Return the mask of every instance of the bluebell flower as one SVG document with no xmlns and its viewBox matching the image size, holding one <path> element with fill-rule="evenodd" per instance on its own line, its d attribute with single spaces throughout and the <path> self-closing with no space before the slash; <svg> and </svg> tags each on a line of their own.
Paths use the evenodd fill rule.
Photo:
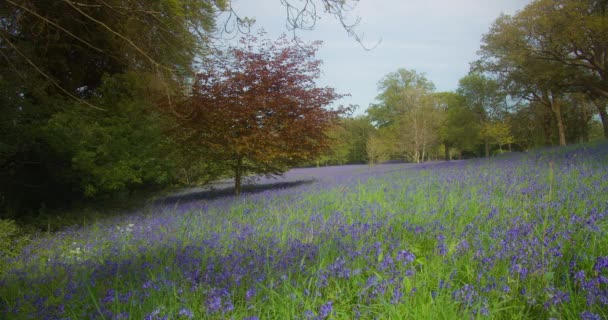
<svg viewBox="0 0 608 320">
<path fill-rule="evenodd" d="M 333 303 L 332 301 L 328 301 L 327 303 L 321 306 L 319 311 L 319 315 L 318 319 L 326 319 L 332 313 L 333 307 Z"/>
<path fill-rule="evenodd" d="M 179 310 L 178 315 L 178 316 L 182 317 L 186 317 L 186 318 L 190 319 L 194 318 L 194 315 L 192 311 L 186 308 L 183 307 Z"/>
</svg>

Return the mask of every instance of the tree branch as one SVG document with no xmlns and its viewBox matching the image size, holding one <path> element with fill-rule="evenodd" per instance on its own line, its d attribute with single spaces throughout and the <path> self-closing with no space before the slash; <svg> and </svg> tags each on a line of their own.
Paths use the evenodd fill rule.
<svg viewBox="0 0 608 320">
<path fill-rule="evenodd" d="M 13 44 L 0 29 L 0 36 L 22 57 L 40 74 L 48 80 L 55 86 L 67 95 L 72 98 L 94 109 L 104 111 L 106 110 L 96 106 L 74 95 L 60 85 L 53 79 L 42 70 L 24 54 L 20 51 L 18 47 Z"/>
</svg>

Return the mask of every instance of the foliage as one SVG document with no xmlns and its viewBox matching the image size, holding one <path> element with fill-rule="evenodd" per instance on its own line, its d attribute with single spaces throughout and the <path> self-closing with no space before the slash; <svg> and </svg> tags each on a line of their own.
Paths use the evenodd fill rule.
<svg viewBox="0 0 608 320">
<path fill-rule="evenodd" d="M 385 131 L 380 131 L 369 136 L 366 143 L 366 147 L 368 163 L 371 166 L 380 163 L 385 160 L 389 160 L 390 152 L 389 145 L 387 145 L 387 138 L 380 135 Z"/>
<path fill-rule="evenodd" d="M 403 159 L 414 162 L 423 162 L 430 149 L 440 141 L 438 131 L 442 121 L 442 112 L 438 109 L 433 96 L 434 84 L 423 75 L 413 70 L 400 69 L 396 72 L 390 73 L 379 82 L 380 93 L 377 98 L 380 103 L 369 107 L 368 113 L 372 121 L 380 130 L 384 131 L 384 136 L 392 140 L 385 143 L 392 149 L 391 153 Z"/>
<path fill-rule="evenodd" d="M 325 165 L 330 164 L 345 164 L 366 163 L 368 159 L 367 148 L 368 138 L 376 130 L 371 124 L 368 118 L 364 116 L 349 118 L 341 118 L 338 123 L 330 128 L 327 133 L 330 140 L 329 146 L 329 150 L 318 159 L 316 163 Z"/>
<path fill-rule="evenodd" d="M 528 51 L 538 59 L 544 59 L 552 61 L 575 74 L 572 84 L 584 91 L 608 98 L 607 69 L 605 53 L 608 48 L 608 18 L 607 14 L 608 4 L 604 1 L 594 1 L 560 0 L 556 1 L 538 0 L 528 5 L 525 10 L 518 14 L 518 18 L 525 22 L 524 26 L 529 40 L 525 44 Z"/>
<path fill-rule="evenodd" d="M 598 1 L 581 1 L 567 0 L 553 1 L 537 0 L 528 5 L 525 9 L 513 16 L 504 15 L 498 18 L 488 33 L 483 38 L 480 64 L 483 69 L 498 75 L 503 85 L 514 96 L 541 103 L 551 111 L 557 130 L 560 145 L 566 145 L 569 128 L 565 120 L 564 100 L 568 99 L 566 95 L 573 92 L 589 94 L 590 101 L 594 96 L 607 98 L 605 75 L 605 57 L 597 52 L 605 52 L 608 43 L 606 37 L 606 4 Z M 597 108 L 604 125 L 606 138 L 608 136 L 605 105 Z"/>
<path fill-rule="evenodd" d="M 424 94 L 434 91 L 435 87 L 433 83 L 427 79 L 425 75 L 419 73 L 414 70 L 400 69 L 395 72 L 387 74 L 384 78 L 379 81 L 378 86 L 379 94 L 376 99 L 381 103 L 371 105 L 367 111 L 373 124 L 378 127 L 385 127 L 395 123 L 399 117 L 408 107 L 413 107 L 404 100 L 404 96 L 407 90 L 416 90 L 421 93 Z"/>
<path fill-rule="evenodd" d="M 436 99 L 440 109 L 445 113 L 444 119 L 439 131 L 441 141 L 444 145 L 446 154 L 445 159 L 449 160 L 451 156 L 449 153 L 451 148 L 455 148 L 460 155 L 463 152 L 474 152 L 480 141 L 481 129 L 478 116 L 466 103 L 466 99 L 463 95 L 453 92 L 443 92 L 435 94 Z"/>
<path fill-rule="evenodd" d="M 74 2 L 69 1 L 7 0 L 0 3 L 0 175 L 0 204 L 4 216 L 15 217 L 38 214 L 38 209 L 44 207 L 52 209 L 63 208 L 86 195 L 90 196 L 128 190 L 136 185 L 146 185 L 150 182 L 164 184 L 171 181 L 171 172 L 159 173 L 170 163 L 159 165 L 159 148 L 169 143 L 158 135 L 164 126 L 155 106 L 171 110 L 171 97 L 178 91 L 179 83 L 191 72 L 194 58 L 204 53 L 208 35 L 213 31 L 216 11 L 226 4 L 220 1 L 174 0 L 144 1 L 118 0 Z"/>
<path fill-rule="evenodd" d="M 514 139 L 510 132 L 511 131 L 510 127 L 508 123 L 502 122 L 492 122 L 488 123 L 485 123 L 482 129 L 483 135 L 488 137 L 490 141 L 498 145 L 500 150 L 502 150 L 502 146 L 509 145 L 513 143 Z"/>
<path fill-rule="evenodd" d="M 17 257 L 21 254 L 23 249 L 28 243 L 30 238 L 27 232 L 13 220 L 5 219 L 0 219 L 0 276 L 7 272 L 11 266 L 11 260 Z"/>
<path fill-rule="evenodd" d="M 489 126 L 489 123 L 504 121 L 507 112 L 506 95 L 500 86 L 499 82 L 475 71 L 460 79 L 457 92 L 464 98 L 464 105 L 471 113 L 475 114 L 477 131 L 484 146 L 485 156 L 489 158 L 492 139 L 490 131 L 483 129 Z"/>
<path fill-rule="evenodd" d="M 104 78 L 101 86 L 96 91 L 96 97 L 90 100 L 99 106 L 103 107 L 105 111 L 94 110 L 86 106 L 70 106 L 71 112 L 64 112 L 53 115 L 45 128 L 45 135 L 51 148 L 65 154 L 67 159 L 71 159 L 71 168 L 77 183 L 83 189 L 78 191 L 88 197 L 92 197 L 99 193 L 110 193 L 122 190 L 132 190 L 137 186 L 166 185 L 172 182 L 173 173 L 171 154 L 171 140 L 167 138 L 165 133 L 171 122 L 160 114 L 149 101 L 142 97 L 146 92 L 146 81 L 136 74 L 130 74 Z"/>
<path fill-rule="evenodd" d="M 15 238 L 21 234 L 21 230 L 15 221 L 6 219 L 0 219 L 0 256 L 3 259 L 7 258 L 4 256 L 11 252 L 12 243 Z"/>
<path fill-rule="evenodd" d="M 316 42 L 309 45 L 289 41 L 283 37 L 274 42 L 250 35 L 241 39 L 241 46 L 230 49 L 225 56 L 214 56 L 204 62 L 204 72 L 199 73 L 194 84 L 192 96 L 186 107 L 192 114 L 184 124 L 194 132 L 191 138 L 208 151 L 212 160 L 223 164 L 234 171 L 236 193 L 240 193 L 241 178 L 247 174 L 280 174 L 292 166 L 315 158 L 329 146 L 325 131 L 347 110 L 343 108 L 327 109 L 328 105 L 342 96 L 338 94 L 332 88 L 316 86 L 316 81 L 320 75 L 320 61 L 314 58 L 321 43 Z"/>
</svg>

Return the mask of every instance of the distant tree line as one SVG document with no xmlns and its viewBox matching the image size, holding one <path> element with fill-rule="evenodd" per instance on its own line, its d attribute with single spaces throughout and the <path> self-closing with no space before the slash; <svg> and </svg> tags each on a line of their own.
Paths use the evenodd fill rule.
<svg viewBox="0 0 608 320">
<path fill-rule="evenodd" d="M 418 162 L 435 159 L 489 156 L 507 151 L 583 142 L 608 137 L 608 117 L 607 113 L 608 91 L 608 2 L 587 0 L 536 0 L 514 15 L 501 15 L 483 37 L 478 60 L 471 63 L 471 72 L 460 80 L 458 89 L 454 92 L 434 92 L 435 87 L 424 75 L 412 70 L 400 69 L 380 79 L 377 103 L 370 105 L 365 115 L 349 119 L 343 119 L 341 125 L 331 128 L 327 134 L 335 141 L 330 152 L 318 159 L 320 163 L 371 163 L 391 159 Z"/>
</svg>

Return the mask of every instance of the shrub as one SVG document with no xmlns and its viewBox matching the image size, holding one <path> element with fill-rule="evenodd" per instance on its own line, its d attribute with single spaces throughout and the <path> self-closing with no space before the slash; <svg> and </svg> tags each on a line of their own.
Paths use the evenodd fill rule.
<svg viewBox="0 0 608 320">
<path fill-rule="evenodd" d="M 10 257 L 14 257 L 18 255 L 26 242 L 28 238 L 26 234 L 22 228 L 13 220 L 4 219 L 0 219 L 0 274 L 4 269 L 4 265 Z"/>
</svg>

